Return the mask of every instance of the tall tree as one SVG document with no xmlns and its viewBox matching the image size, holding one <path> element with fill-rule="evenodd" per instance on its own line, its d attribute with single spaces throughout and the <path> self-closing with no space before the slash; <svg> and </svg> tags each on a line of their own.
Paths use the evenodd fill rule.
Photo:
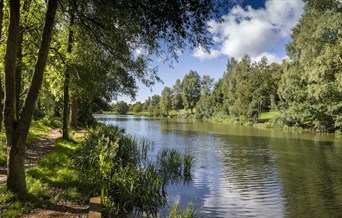
<svg viewBox="0 0 342 218">
<path fill-rule="evenodd" d="M 176 110 L 177 111 L 183 108 L 182 91 L 182 87 L 180 79 L 177 79 L 175 85 L 173 86 L 172 93 L 172 98 L 171 100 L 172 108 Z"/>
<path fill-rule="evenodd" d="M 326 131 L 330 132 L 342 129 L 342 110 L 341 73 L 342 57 L 341 59 L 342 41 L 341 33 L 342 5 L 337 1 L 312 0 L 307 2 L 304 14 L 298 24 L 293 30 L 292 37 L 292 41 L 287 48 L 288 54 L 292 61 L 287 67 L 281 82 L 280 94 L 288 106 L 288 112 L 285 118 L 286 122 L 290 125 L 295 125 L 308 128 L 312 128 L 321 131 Z M 291 97 L 288 92 L 289 90 L 286 84 L 295 88 Z"/>
<path fill-rule="evenodd" d="M 186 109 L 190 109 L 191 113 L 193 113 L 193 110 L 196 105 L 196 104 L 200 97 L 201 93 L 201 79 L 199 75 L 196 71 L 191 71 L 186 75 L 185 75 L 182 81 L 182 92 L 183 102 Z"/>
<path fill-rule="evenodd" d="M 20 0 L 10 0 L 10 21 L 9 25 L 7 43 L 5 61 L 5 94 L 4 117 L 8 150 L 8 162 L 7 160 L 8 172 L 7 185 L 8 189 L 16 193 L 26 193 L 26 186 L 24 166 L 25 143 L 32 118 L 33 111 L 43 79 L 43 75 L 46 64 L 47 57 L 51 39 L 52 31 L 54 24 L 57 7 L 57 0 L 49 0 L 47 7 L 46 16 L 42 38 L 37 60 L 31 84 L 19 118 L 17 115 L 16 98 L 16 79 L 15 75 L 16 65 L 16 56 L 19 45 L 20 13 Z"/>
<path fill-rule="evenodd" d="M 118 113 L 122 115 L 128 114 L 127 113 L 129 110 L 129 106 L 126 102 L 122 101 L 120 101 L 116 103 L 113 107 L 114 110 Z"/>
<path fill-rule="evenodd" d="M 212 77 L 211 79 L 209 75 L 204 75 L 201 80 L 201 93 L 202 97 L 204 95 L 209 95 L 211 94 L 214 83 L 214 79 Z"/>
<path fill-rule="evenodd" d="M 2 86 L 2 80 L 0 76 L 0 133 L 2 130 L 3 114 L 3 102 L 4 94 Z M 0 41 L 2 38 L 3 20 L 4 14 L 3 7 L 4 9 L 4 1 L 2 0 L 0 0 Z"/>
<path fill-rule="evenodd" d="M 208 75 L 204 75 L 201 80 L 201 95 L 199 100 L 196 104 L 196 118 L 201 119 L 208 118 L 212 116 L 214 114 L 215 110 L 215 105 L 214 98 L 212 95 L 212 88 L 215 80 Z"/>
<path fill-rule="evenodd" d="M 149 102 L 148 111 L 151 117 L 152 116 L 157 116 L 161 115 L 160 106 L 160 101 L 161 97 L 158 95 L 154 95 L 150 98 Z"/>
<path fill-rule="evenodd" d="M 170 88 L 168 87 L 164 87 L 163 91 L 162 89 L 160 104 L 160 107 L 162 111 L 162 112 L 166 114 L 166 116 L 169 116 L 169 111 L 171 110 L 172 106 L 171 102 L 172 96 L 172 92 Z"/>
<path fill-rule="evenodd" d="M 166 59 L 173 58 L 177 58 L 178 51 L 184 49 L 187 44 L 193 48 L 202 45 L 207 48 L 211 43 L 207 33 L 207 21 L 215 17 L 214 10 L 216 3 L 198 0 L 185 2 L 180 0 L 169 2 L 157 2 L 150 0 L 142 2 L 133 0 L 127 1 L 107 1 L 103 2 L 88 0 L 83 0 L 79 1 L 73 1 L 67 6 L 72 7 L 75 14 L 75 25 L 77 25 L 82 29 L 84 34 L 88 35 L 90 40 L 97 43 L 97 46 L 104 50 L 107 56 L 111 56 L 114 65 L 119 66 L 118 73 L 127 75 L 127 77 L 133 78 L 133 86 L 136 79 L 141 80 L 145 85 L 149 86 L 160 80 L 156 73 L 156 68 L 149 69 L 150 55 L 155 54 Z M 145 50 L 142 54 L 137 57 L 133 52 L 137 49 Z M 71 92 L 79 94 L 76 89 Z M 72 111 L 78 111 L 74 107 Z M 66 101 L 64 106 L 68 107 Z"/>
<path fill-rule="evenodd" d="M 69 114 L 69 89 L 70 83 L 71 71 L 69 63 L 67 63 L 65 71 L 64 81 L 63 94 L 64 92 L 63 101 L 63 106 L 64 104 L 63 113 L 63 121 L 62 134 L 64 139 L 68 139 L 69 138 L 68 134 Z M 67 45 L 67 56 L 71 56 L 74 38 L 74 33 L 73 29 L 74 21 L 74 12 L 70 10 L 69 15 L 70 19 L 69 30 Z"/>
</svg>

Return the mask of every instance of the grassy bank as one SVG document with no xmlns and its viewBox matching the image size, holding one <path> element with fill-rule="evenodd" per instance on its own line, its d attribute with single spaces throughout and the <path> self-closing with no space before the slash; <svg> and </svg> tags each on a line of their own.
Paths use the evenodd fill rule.
<svg viewBox="0 0 342 218">
<path fill-rule="evenodd" d="M 88 196 L 82 194 L 79 182 L 74 168 L 73 167 L 73 157 L 76 155 L 74 151 L 79 145 L 81 139 L 75 139 L 67 141 L 62 139 L 57 139 L 53 151 L 47 155 L 31 168 L 26 170 L 28 193 L 25 197 L 20 200 L 17 196 L 6 190 L 5 184 L 0 186 L 0 211 L 1 217 L 16 217 L 37 207 L 44 208 L 50 205 L 58 202 L 73 201 L 77 201 L 82 202 L 87 200 Z M 40 133 L 48 129 L 44 127 L 41 129 L 37 126 L 37 130 L 41 130 Z"/>
</svg>

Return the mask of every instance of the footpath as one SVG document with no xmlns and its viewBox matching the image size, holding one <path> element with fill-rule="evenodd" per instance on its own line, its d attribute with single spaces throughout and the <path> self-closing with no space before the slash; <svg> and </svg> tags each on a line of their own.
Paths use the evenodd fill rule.
<svg viewBox="0 0 342 218">
<path fill-rule="evenodd" d="M 33 210 L 28 214 L 21 215 L 22 217 L 29 218 L 40 218 L 53 217 L 72 218 L 76 218 L 88 217 L 89 205 L 87 204 L 81 204 L 73 202 L 63 202 L 50 205 L 46 208 L 38 208 Z M 26 149 L 25 162 L 25 168 L 29 168 L 35 164 L 46 155 L 53 150 L 55 140 L 62 136 L 58 129 L 52 129 L 48 134 L 41 138 L 36 140 L 30 148 Z M 5 184 L 7 177 L 7 169 L 4 167 L 0 167 L 0 184 Z M 83 137 L 86 131 L 76 131 L 74 134 L 75 137 Z"/>
</svg>

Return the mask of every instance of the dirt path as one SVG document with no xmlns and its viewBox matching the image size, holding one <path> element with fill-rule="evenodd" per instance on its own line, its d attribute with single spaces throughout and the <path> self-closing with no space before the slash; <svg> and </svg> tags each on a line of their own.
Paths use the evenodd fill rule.
<svg viewBox="0 0 342 218">
<path fill-rule="evenodd" d="M 23 215 L 22 217 L 29 218 L 42 218 L 51 217 L 76 218 L 87 217 L 89 205 L 85 205 L 72 202 L 67 202 L 65 203 L 58 203 L 50 205 L 46 208 L 39 208 L 35 209 L 28 214 Z M 60 129 L 53 129 L 46 135 L 43 138 L 37 139 L 29 149 L 26 149 L 25 160 L 25 168 L 29 168 L 35 164 L 46 155 L 53 150 L 55 140 L 61 136 Z M 5 183 L 7 178 L 7 168 L 0 168 L 0 184 Z M 74 137 L 83 137 L 87 133 L 83 130 L 75 131 L 73 134 Z"/>
<path fill-rule="evenodd" d="M 30 148 L 26 149 L 25 154 L 25 168 L 27 168 L 33 165 L 44 156 L 52 151 L 54 145 L 54 141 L 59 137 L 61 136 L 61 134 L 58 129 L 53 129 L 46 135 L 42 138 L 36 140 Z M 7 178 L 7 169 L 4 167 L 0 167 L 0 184 L 5 183 Z"/>
<path fill-rule="evenodd" d="M 59 203 L 50 205 L 48 208 L 41 209 L 41 208 L 36 209 L 30 212 L 30 214 L 26 214 L 21 217 L 25 218 L 45 218 L 52 217 L 73 218 L 86 218 L 88 214 L 89 205 L 81 205 L 71 202 L 67 203 Z"/>
<path fill-rule="evenodd" d="M 33 210 L 28 214 L 23 215 L 22 217 L 27 218 L 45 218 L 51 217 L 72 218 L 83 218 L 87 217 L 89 208 L 89 205 L 85 204 L 81 204 L 74 202 L 57 202 L 57 203 L 50 205 L 46 208 L 37 208 Z M 72 133 L 73 138 L 74 137 L 84 137 L 84 136 L 86 132 L 85 130 L 79 130 Z M 55 139 L 59 137 L 58 134 Z M 55 191 L 58 192 L 58 190 Z"/>
</svg>

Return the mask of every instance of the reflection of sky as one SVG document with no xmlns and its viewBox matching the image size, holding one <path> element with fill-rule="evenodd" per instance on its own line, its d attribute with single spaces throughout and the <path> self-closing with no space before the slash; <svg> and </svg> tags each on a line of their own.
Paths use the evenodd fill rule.
<svg viewBox="0 0 342 218">
<path fill-rule="evenodd" d="M 171 206 L 178 202 L 181 208 L 186 208 L 188 202 L 192 202 L 197 213 L 202 217 L 246 217 L 250 216 L 257 217 L 282 217 L 284 213 L 281 183 L 280 183 L 276 167 L 273 164 L 272 154 L 264 147 L 254 147 L 250 145 L 245 147 L 240 152 L 240 146 L 231 144 L 230 137 L 208 133 L 193 131 L 193 127 L 191 123 L 178 123 L 158 120 L 151 120 L 144 118 L 137 118 L 121 116 L 114 116 L 115 120 L 101 120 L 108 125 L 117 125 L 126 129 L 126 132 L 139 138 L 143 138 L 153 142 L 156 150 L 160 150 L 164 147 L 175 148 L 180 151 L 189 153 L 193 155 L 195 161 L 193 182 L 187 185 L 182 184 L 172 185 L 168 186 L 168 203 Z M 250 162 L 244 158 L 254 158 L 269 159 L 269 162 L 258 161 L 256 162 Z M 253 143 L 253 141 L 246 140 L 245 143 Z"/>
</svg>

